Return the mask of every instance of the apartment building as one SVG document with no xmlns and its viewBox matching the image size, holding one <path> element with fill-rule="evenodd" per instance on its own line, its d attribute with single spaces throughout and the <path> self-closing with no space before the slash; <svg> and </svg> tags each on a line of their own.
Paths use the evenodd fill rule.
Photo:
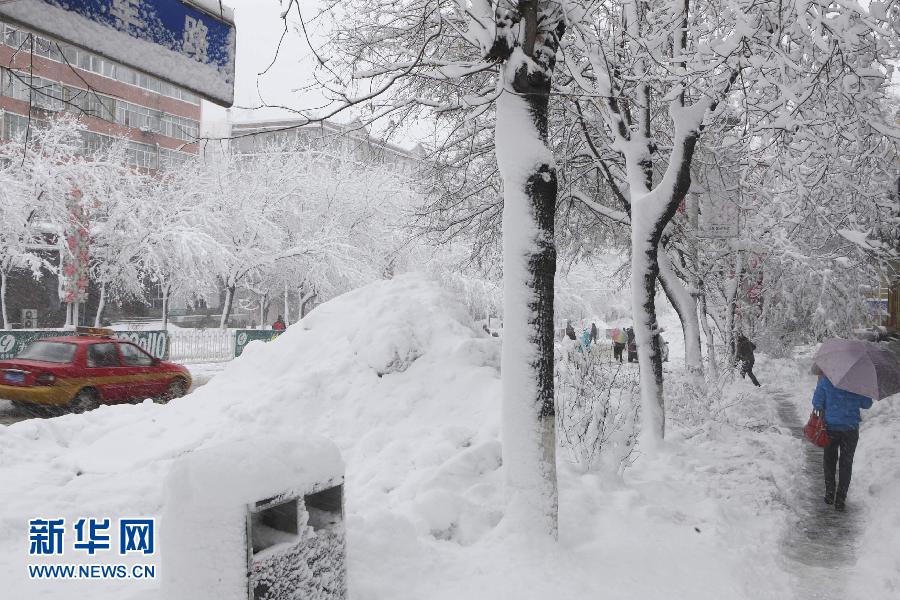
<svg viewBox="0 0 900 600">
<path fill-rule="evenodd" d="M 2 116 L 0 139 L 9 139 L 25 129 L 30 122 L 45 120 L 63 110 L 79 115 L 88 129 L 83 135 L 85 153 L 110 144 L 115 139 L 127 140 L 127 156 L 133 165 L 150 170 L 175 168 L 199 153 L 201 109 L 200 97 L 186 90 L 81 48 L 24 29 L 9 23 L 0 22 L 0 112 Z"/>
<path fill-rule="evenodd" d="M 233 150 L 242 154 L 252 154 L 265 151 L 275 145 L 294 143 L 324 149 L 329 148 L 350 154 L 361 162 L 383 165 L 407 176 L 414 176 L 423 166 L 424 150 L 420 147 L 409 150 L 371 136 L 365 128 L 356 123 L 342 124 L 330 121 L 303 124 L 302 119 L 280 119 L 261 121 L 236 121 L 229 124 Z"/>
</svg>

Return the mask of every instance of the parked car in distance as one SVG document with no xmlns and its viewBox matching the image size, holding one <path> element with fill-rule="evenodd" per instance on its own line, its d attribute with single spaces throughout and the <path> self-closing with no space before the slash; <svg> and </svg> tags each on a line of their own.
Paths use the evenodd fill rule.
<svg viewBox="0 0 900 600">
<path fill-rule="evenodd" d="M 116 340 L 109 329 L 78 328 L 75 335 L 46 338 L 33 342 L 15 358 L 0 361 L 0 399 L 11 400 L 17 407 L 29 409 L 67 409 L 77 413 L 95 408 L 101 404 L 113 404 L 138 401 L 150 398 L 166 401 L 182 396 L 190 389 L 191 375 L 185 367 L 156 359 L 132 342 Z"/>
</svg>

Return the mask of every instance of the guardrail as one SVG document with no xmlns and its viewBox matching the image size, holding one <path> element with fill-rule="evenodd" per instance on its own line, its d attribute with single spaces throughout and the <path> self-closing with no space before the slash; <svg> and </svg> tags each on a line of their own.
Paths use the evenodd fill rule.
<svg viewBox="0 0 900 600">
<path fill-rule="evenodd" d="M 171 331 L 115 331 L 116 338 L 133 342 L 155 357 L 175 362 L 187 363 L 206 362 L 222 362 L 231 360 L 240 355 L 247 344 L 253 341 L 270 341 L 282 332 L 265 329 L 258 330 L 208 329 L 179 329 Z M 18 355 L 28 344 L 41 338 L 71 335 L 71 330 L 2 330 L 0 334 L 0 360 L 11 359 Z"/>
<path fill-rule="evenodd" d="M 191 330 L 187 329 L 169 331 L 169 352 L 170 360 L 177 362 L 214 362 L 231 360 L 236 356 L 235 349 L 235 341 L 236 333 L 232 330 L 210 329 Z"/>
</svg>

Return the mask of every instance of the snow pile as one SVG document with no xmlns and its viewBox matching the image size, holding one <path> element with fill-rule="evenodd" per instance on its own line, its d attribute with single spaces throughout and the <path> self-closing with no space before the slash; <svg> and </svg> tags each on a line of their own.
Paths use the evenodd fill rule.
<svg viewBox="0 0 900 600">
<path fill-rule="evenodd" d="M 895 597 L 900 591 L 900 503 L 900 405 L 900 396 L 894 396 L 874 403 L 871 409 L 864 412 L 860 432 L 860 439 L 854 461 L 853 477 L 849 497 L 851 502 L 858 501 L 864 506 L 866 525 L 860 540 L 855 582 L 858 589 L 867 591 L 859 597 L 878 598 Z"/>
<path fill-rule="evenodd" d="M 759 598 L 759 582 L 764 578 L 768 590 L 784 590 L 775 560 L 784 483 L 792 467 L 783 459 L 792 447 L 790 437 L 769 426 L 777 422 L 773 407 L 732 398 L 730 423 L 752 420 L 756 430 L 724 423 L 701 431 L 672 422 L 671 437 L 655 458 L 640 455 L 621 481 L 560 463 L 560 543 L 524 538 L 500 525 L 504 515 L 500 429 L 499 341 L 472 324 L 461 303 L 423 276 L 407 275 L 368 286 L 327 302 L 271 343 L 253 343 L 209 384 L 170 404 L 104 407 L 87 414 L 24 422 L 0 429 L 0 576 L 10 597 L 72 598 L 72 582 L 52 583 L 26 580 L 27 519 L 38 517 L 92 517 L 165 516 L 169 510 L 165 485 L 175 460 L 198 449 L 271 438 L 323 436 L 337 444 L 346 465 L 345 499 L 349 582 L 354 599 L 582 598 L 603 590 L 611 597 Z M 92 598 L 162 598 L 158 585 L 123 581 L 88 583 Z M 684 353 L 673 338 L 671 369 Z M 69 552 L 64 561 L 89 560 Z M 165 566 L 166 540 L 159 541 Z"/>
</svg>

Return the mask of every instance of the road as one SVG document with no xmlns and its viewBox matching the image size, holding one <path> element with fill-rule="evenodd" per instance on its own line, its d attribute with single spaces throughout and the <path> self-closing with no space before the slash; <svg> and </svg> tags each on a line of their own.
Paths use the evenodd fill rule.
<svg viewBox="0 0 900 600">
<path fill-rule="evenodd" d="M 228 362 L 221 362 L 219 363 L 202 363 L 185 365 L 191 373 L 193 381 L 189 393 L 206 384 L 227 366 Z M 0 400 L 0 425 L 5 426 L 32 418 L 46 418 L 25 413 L 16 409 L 8 402 L 4 400 Z"/>
</svg>

